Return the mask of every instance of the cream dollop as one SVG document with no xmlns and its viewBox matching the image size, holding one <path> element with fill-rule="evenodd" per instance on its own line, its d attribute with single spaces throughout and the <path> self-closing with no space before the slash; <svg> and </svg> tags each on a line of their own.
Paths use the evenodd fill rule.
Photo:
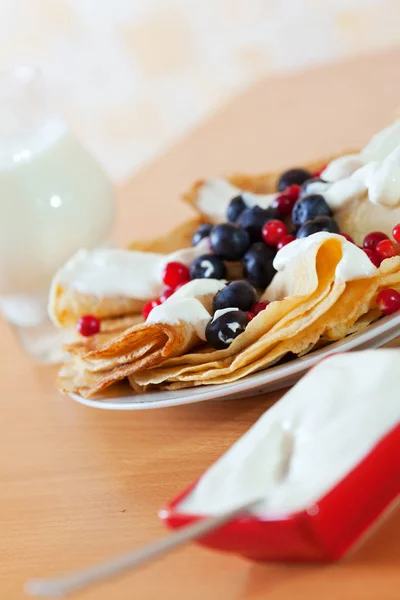
<svg viewBox="0 0 400 600">
<path fill-rule="evenodd" d="M 200 299 L 210 296 L 213 296 L 226 286 L 226 281 L 213 279 L 196 279 L 184 285 L 171 296 L 161 305 L 154 308 L 150 313 L 146 321 L 148 323 L 161 323 L 176 324 L 180 322 L 185 322 L 193 326 L 199 338 L 206 341 L 205 331 L 207 324 L 211 319 L 211 315 Z"/>
<path fill-rule="evenodd" d="M 247 192 L 233 185 L 227 180 L 219 178 L 208 178 L 202 185 L 198 191 L 196 203 L 199 210 L 210 218 L 215 222 L 221 222 L 226 221 L 226 213 L 231 200 L 240 194 L 247 207 L 259 206 L 263 208 L 269 207 L 278 194 L 255 194 L 251 192 Z"/>
<path fill-rule="evenodd" d="M 323 194 L 330 207 L 335 211 L 345 207 L 354 200 L 366 194 L 371 203 L 391 208 L 400 207 L 400 120 L 389 127 L 376 134 L 369 143 L 359 154 L 346 155 L 332 161 L 320 175 L 327 183 L 317 182 L 313 184 L 312 191 Z"/>
<path fill-rule="evenodd" d="M 199 300 L 195 298 L 177 298 L 170 302 L 171 297 L 167 301 L 153 309 L 147 318 L 146 323 L 163 323 L 175 325 L 182 322 L 190 324 L 195 330 L 200 339 L 206 340 L 205 331 L 207 325 L 211 318 L 211 315 Z"/>
<path fill-rule="evenodd" d="M 135 251 L 120 249 L 101 249 L 91 250 L 81 249 L 57 272 L 52 285 L 57 284 L 72 288 L 81 293 L 101 297 L 123 296 L 143 300 L 151 299 L 159 295 L 163 289 L 162 272 L 166 264 L 173 261 L 181 262 L 188 266 L 198 257 L 208 251 L 207 237 L 194 247 L 185 248 L 167 255 L 148 252 Z"/>
<path fill-rule="evenodd" d="M 270 517 L 277 517 L 310 508 L 353 470 L 356 466 L 400 420 L 400 404 L 398 400 L 398 373 L 400 366 L 400 354 L 394 350 L 373 350 L 333 356 L 316 367 L 260 418 L 200 479 L 192 491 L 179 505 L 179 511 L 187 514 L 211 515 L 218 514 L 240 504 L 262 499 L 251 512 Z"/>
<path fill-rule="evenodd" d="M 333 238 L 338 239 L 341 243 L 343 252 L 342 257 L 336 268 L 335 276 L 344 282 L 359 279 L 375 276 L 377 270 L 363 250 L 345 239 L 343 236 L 326 232 L 318 232 L 306 238 L 296 240 L 285 246 L 276 254 L 273 265 L 276 270 L 281 272 L 288 268 L 295 269 L 295 262 L 300 260 L 314 245 L 319 245 L 325 240 Z"/>
</svg>

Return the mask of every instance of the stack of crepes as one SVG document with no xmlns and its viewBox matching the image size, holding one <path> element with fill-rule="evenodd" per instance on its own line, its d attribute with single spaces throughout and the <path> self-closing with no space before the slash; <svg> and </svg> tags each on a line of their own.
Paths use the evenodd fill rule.
<svg viewBox="0 0 400 600">
<path fill-rule="evenodd" d="M 278 258 L 291 247 L 297 259 L 286 261 L 286 265 L 275 277 L 262 297 L 271 303 L 251 321 L 244 332 L 235 339 L 227 349 L 215 350 L 205 344 L 198 324 L 191 322 L 190 311 L 177 307 L 176 302 L 182 302 L 177 294 L 185 295 L 185 286 L 164 303 L 163 308 L 170 303 L 175 320 L 165 323 L 153 321 L 135 325 L 116 335 L 103 334 L 69 346 L 71 360 L 60 370 L 59 386 L 62 391 L 73 391 L 89 398 L 115 382 L 126 378 L 137 393 L 150 389 L 179 389 L 185 387 L 232 382 L 275 364 L 289 353 L 299 356 L 308 352 L 317 345 L 340 339 L 349 334 L 365 328 L 381 314 L 376 305 L 376 297 L 380 290 L 389 287 L 400 291 L 400 256 L 385 260 L 378 269 L 372 266 L 364 252 L 340 236 L 322 233 L 294 242 L 277 254 Z M 191 300 L 200 303 L 204 310 L 202 327 L 211 308 L 212 294 L 203 297 L 193 294 Z M 358 279 L 345 276 L 352 271 L 352 263 L 361 262 L 367 276 Z"/>
</svg>

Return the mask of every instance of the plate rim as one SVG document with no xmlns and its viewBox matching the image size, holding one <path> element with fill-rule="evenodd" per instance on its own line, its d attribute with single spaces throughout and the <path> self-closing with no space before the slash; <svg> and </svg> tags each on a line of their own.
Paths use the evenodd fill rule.
<svg viewBox="0 0 400 600">
<path fill-rule="evenodd" d="M 396 313 L 382 318 L 361 331 L 350 335 L 329 345 L 284 364 L 259 372 L 253 373 L 241 380 L 232 383 L 186 388 L 175 392 L 161 391 L 149 392 L 148 395 L 171 394 L 168 398 L 157 400 L 134 401 L 129 399 L 145 397 L 145 395 L 132 394 L 110 399 L 87 399 L 75 393 L 68 394 L 72 399 L 80 404 L 93 408 L 105 410 L 148 410 L 186 405 L 204 401 L 230 399 L 234 395 L 248 392 L 254 389 L 254 397 L 260 387 L 282 380 L 299 379 L 303 374 L 326 356 L 335 352 L 335 349 L 344 346 L 343 352 L 350 351 L 366 343 L 376 339 L 377 343 L 375 348 L 391 341 L 400 334 L 400 314 Z M 284 370 L 283 376 L 275 376 L 278 370 Z M 253 394 L 247 394 L 248 398 Z M 287 386 L 282 385 L 281 389 Z M 278 385 L 275 389 L 280 389 Z"/>
</svg>

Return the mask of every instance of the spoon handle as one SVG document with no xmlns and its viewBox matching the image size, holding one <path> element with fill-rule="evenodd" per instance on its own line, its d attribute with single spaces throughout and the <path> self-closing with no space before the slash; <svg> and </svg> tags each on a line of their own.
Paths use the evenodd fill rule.
<svg viewBox="0 0 400 600">
<path fill-rule="evenodd" d="M 141 548 L 132 550 L 124 554 L 84 569 L 60 577 L 45 579 L 33 579 L 28 581 L 25 586 L 26 593 L 33 596 L 52 597 L 62 597 L 78 591 L 129 570 L 133 570 L 160 557 L 192 540 L 199 538 L 230 521 L 237 516 L 244 513 L 258 503 L 259 499 L 240 505 L 217 516 L 204 518 L 186 526 L 156 541 L 145 545 Z"/>
</svg>

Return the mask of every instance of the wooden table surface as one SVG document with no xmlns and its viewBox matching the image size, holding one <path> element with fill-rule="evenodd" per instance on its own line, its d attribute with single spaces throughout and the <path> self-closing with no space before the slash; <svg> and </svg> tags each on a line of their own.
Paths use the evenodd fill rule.
<svg viewBox="0 0 400 600">
<path fill-rule="evenodd" d="M 0 432 L 0 599 L 9 600 L 23 599 L 22 584 L 28 577 L 55 574 L 99 560 L 160 536 L 164 531 L 155 514 L 163 503 L 200 474 L 251 425 L 279 393 L 250 400 L 207 403 L 154 411 L 132 412 L 103 412 L 81 406 L 54 390 L 54 368 L 35 366 L 24 356 L 7 325 L 0 323 L 0 381 L 1 397 Z M 195 177 L 238 170 L 256 171 L 291 165 L 365 142 L 370 134 L 388 121 L 400 98 L 400 50 L 302 74 L 264 81 L 234 101 L 140 173 L 122 189 L 115 237 L 123 244 L 138 235 L 159 233 L 186 217 L 189 211 L 181 206 L 176 197 Z M 140 600 L 188 600 L 285 599 L 398 600 L 400 592 L 400 512 L 389 518 L 372 538 L 346 563 L 322 566 L 259 565 L 191 546 L 135 574 L 127 575 L 81 595 L 82 599 L 136 598 Z"/>
</svg>

